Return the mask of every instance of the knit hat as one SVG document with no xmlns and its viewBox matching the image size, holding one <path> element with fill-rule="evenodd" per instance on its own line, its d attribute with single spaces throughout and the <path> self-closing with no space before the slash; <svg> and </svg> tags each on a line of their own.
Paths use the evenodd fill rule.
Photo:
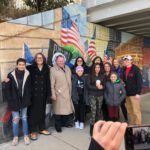
<svg viewBox="0 0 150 150">
<path fill-rule="evenodd" d="M 76 72 L 81 71 L 83 71 L 84 70 L 82 66 L 77 66 L 76 68 Z"/>
</svg>

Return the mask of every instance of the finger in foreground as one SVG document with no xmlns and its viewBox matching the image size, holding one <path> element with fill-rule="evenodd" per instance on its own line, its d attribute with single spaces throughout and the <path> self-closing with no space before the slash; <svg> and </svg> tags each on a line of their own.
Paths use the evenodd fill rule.
<svg viewBox="0 0 150 150">
<path fill-rule="evenodd" d="M 101 128 L 105 123 L 106 122 L 101 120 L 97 122 L 96 122 L 94 126 L 93 133 L 94 136 L 94 132 L 96 134 L 100 132 Z"/>
<path fill-rule="evenodd" d="M 127 126 L 127 123 L 123 123 L 120 125 L 120 129 L 119 127 L 118 131 L 113 139 L 112 144 L 112 150 L 119 150 L 120 147 L 124 137 Z"/>
</svg>

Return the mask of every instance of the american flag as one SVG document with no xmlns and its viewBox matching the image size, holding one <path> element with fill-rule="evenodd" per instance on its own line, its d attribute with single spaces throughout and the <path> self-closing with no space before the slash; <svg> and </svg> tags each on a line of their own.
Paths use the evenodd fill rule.
<svg viewBox="0 0 150 150">
<path fill-rule="evenodd" d="M 96 45 L 95 41 L 96 37 L 96 27 L 93 34 L 93 36 L 90 41 L 87 53 L 88 53 L 89 56 L 91 61 L 97 56 L 96 51 L 96 46 L 94 45 Z"/>
<path fill-rule="evenodd" d="M 63 14 L 62 26 L 61 33 L 61 41 L 62 45 L 69 45 L 67 44 L 73 45 L 77 48 L 82 55 L 83 57 L 84 55 L 84 45 L 80 35 L 80 33 L 77 25 L 76 22 L 70 19 L 70 16 L 67 11 L 63 8 L 62 10 Z"/>
</svg>

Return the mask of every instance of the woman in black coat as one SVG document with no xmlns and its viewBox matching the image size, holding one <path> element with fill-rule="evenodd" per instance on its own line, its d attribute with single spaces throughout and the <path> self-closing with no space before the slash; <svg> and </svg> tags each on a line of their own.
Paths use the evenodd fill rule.
<svg viewBox="0 0 150 150">
<path fill-rule="evenodd" d="M 37 53 L 34 60 L 33 65 L 28 66 L 27 69 L 29 70 L 31 77 L 31 82 L 32 92 L 31 99 L 32 103 L 28 110 L 29 122 L 29 127 L 31 135 L 31 139 L 34 140 L 38 139 L 37 138 L 37 135 L 38 129 L 41 134 L 47 135 L 51 134 L 45 129 L 45 115 L 46 103 L 48 99 L 50 101 L 51 94 L 50 85 L 50 78 L 49 73 L 50 73 L 48 65 L 46 64 L 46 60 L 45 56 L 41 53 Z"/>
</svg>

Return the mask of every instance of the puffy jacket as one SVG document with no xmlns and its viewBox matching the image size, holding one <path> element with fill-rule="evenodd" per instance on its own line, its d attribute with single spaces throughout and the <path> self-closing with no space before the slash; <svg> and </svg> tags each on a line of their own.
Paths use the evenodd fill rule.
<svg viewBox="0 0 150 150">
<path fill-rule="evenodd" d="M 122 84 L 120 80 L 118 80 L 114 83 L 110 81 L 107 81 L 105 86 L 104 97 L 106 101 L 106 104 L 113 106 L 117 106 L 123 101 L 126 96 L 126 93 L 123 83 Z"/>
</svg>

